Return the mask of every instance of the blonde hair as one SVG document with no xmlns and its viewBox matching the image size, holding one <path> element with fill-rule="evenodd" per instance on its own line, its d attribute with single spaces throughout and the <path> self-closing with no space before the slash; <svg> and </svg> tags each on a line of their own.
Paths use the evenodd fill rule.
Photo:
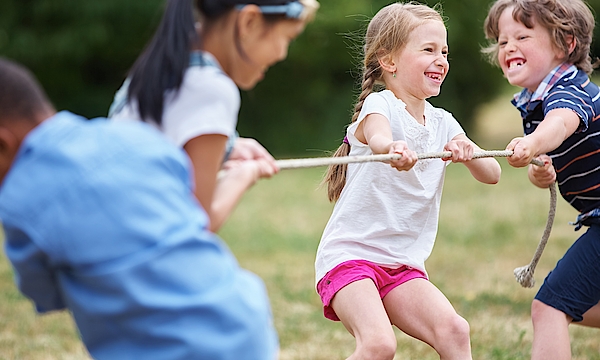
<svg viewBox="0 0 600 360">
<path fill-rule="evenodd" d="M 481 50 L 492 64 L 498 66 L 498 55 L 499 19 L 504 10 L 513 7 L 512 14 L 514 20 L 519 22 L 528 28 L 533 28 L 535 22 L 549 31 L 550 37 L 554 47 L 568 54 L 567 61 L 590 75 L 596 65 L 592 63 L 590 51 L 595 23 L 594 17 L 588 5 L 583 0 L 498 0 L 492 5 L 484 22 L 484 29 L 486 37 L 490 40 L 490 44 Z M 569 35 L 577 42 L 575 49 L 569 55 Z"/>
<path fill-rule="evenodd" d="M 367 28 L 364 40 L 364 51 L 361 88 L 361 92 L 355 105 L 351 123 L 356 121 L 367 96 L 374 91 L 376 85 L 385 85 L 383 81 L 383 73 L 379 63 L 379 58 L 398 52 L 404 48 L 412 31 L 427 21 L 434 20 L 444 22 L 441 14 L 437 11 L 438 7 L 433 8 L 414 2 L 403 3 L 399 2 L 383 7 L 371 20 Z M 322 181 L 328 185 L 328 197 L 330 201 L 337 201 L 346 182 L 347 165 L 330 165 Z M 350 145 L 344 142 L 334 153 L 333 157 L 347 156 L 350 151 Z"/>
</svg>

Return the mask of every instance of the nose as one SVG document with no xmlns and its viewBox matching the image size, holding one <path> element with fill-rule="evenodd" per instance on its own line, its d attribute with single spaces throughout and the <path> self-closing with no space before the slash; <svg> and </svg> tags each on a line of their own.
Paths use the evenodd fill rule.
<svg viewBox="0 0 600 360">
<path fill-rule="evenodd" d="M 449 63 L 447 57 L 442 54 L 439 55 L 436 60 L 435 65 L 441 68 L 447 68 L 449 67 Z"/>
<path fill-rule="evenodd" d="M 516 44 L 514 41 L 510 40 L 508 40 L 505 45 L 504 48 L 505 51 L 510 53 L 516 51 Z"/>
</svg>

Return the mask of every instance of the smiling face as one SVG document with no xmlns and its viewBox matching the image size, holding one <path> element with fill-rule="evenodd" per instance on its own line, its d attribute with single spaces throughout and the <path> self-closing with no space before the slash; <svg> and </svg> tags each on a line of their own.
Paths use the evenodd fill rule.
<svg viewBox="0 0 600 360">
<path fill-rule="evenodd" d="M 242 48 L 246 57 L 235 66 L 230 69 L 230 76 L 241 89 L 247 90 L 252 88 L 263 78 L 269 67 L 280 61 L 284 60 L 287 56 L 288 48 L 290 44 L 303 30 L 305 26 L 304 22 L 296 20 L 281 20 L 270 24 L 263 21 L 263 25 L 259 28 L 254 28 L 252 33 L 247 34 L 242 44 Z"/>
<path fill-rule="evenodd" d="M 547 75 L 556 67 L 566 60 L 565 54 L 554 46 L 548 30 L 533 20 L 533 28 L 528 28 L 522 23 L 515 20 L 512 15 L 513 7 L 509 7 L 502 12 L 498 22 L 499 35 L 498 40 L 498 61 L 503 72 L 510 84 L 522 87 L 534 92 Z"/>
<path fill-rule="evenodd" d="M 430 20 L 417 27 L 412 31 L 404 48 L 398 53 L 392 56 L 393 61 L 396 65 L 396 78 L 389 79 L 386 83 L 387 87 L 395 93 L 397 97 L 402 99 L 406 102 L 409 98 L 423 100 L 433 96 L 437 96 L 440 92 L 442 84 L 449 70 L 447 36 L 446 29 L 442 21 Z"/>
</svg>

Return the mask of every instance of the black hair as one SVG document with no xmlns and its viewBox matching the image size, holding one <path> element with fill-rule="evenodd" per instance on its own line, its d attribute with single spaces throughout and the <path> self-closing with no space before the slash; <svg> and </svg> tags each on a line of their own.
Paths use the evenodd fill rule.
<svg viewBox="0 0 600 360">
<path fill-rule="evenodd" d="M 131 81 L 128 91 L 128 98 L 131 100 L 136 99 L 138 106 L 138 110 L 142 119 L 153 119 L 159 123 L 161 122 L 163 110 L 163 100 L 164 92 L 168 89 L 174 88 L 178 89 L 182 83 L 184 71 L 188 63 L 190 48 L 193 41 L 197 40 L 192 0 L 168 0 L 162 20 L 155 34 L 144 51 L 136 61 L 129 74 Z"/>
<path fill-rule="evenodd" d="M 8 119 L 13 120 L 24 119 L 36 122 L 39 115 L 52 109 L 53 108 L 41 86 L 30 71 L 23 66 L 5 58 L 0 57 L 0 120 L 4 121 Z"/>
<path fill-rule="evenodd" d="M 166 8 L 157 30 L 144 51 L 138 58 L 129 73 L 130 82 L 127 96 L 130 101 L 136 101 L 140 117 L 144 120 L 153 120 L 160 125 L 161 121 L 164 108 L 164 93 L 168 90 L 179 90 L 182 83 L 184 74 L 189 62 L 189 56 L 193 44 L 198 44 L 201 40 L 196 29 L 196 21 L 201 13 L 203 21 L 212 21 L 217 19 L 230 11 L 238 4 L 250 4 L 265 5 L 286 4 L 291 0 L 167 0 Z M 241 50 L 240 46 L 236 43 L 237 49 Z"/>
</svg>

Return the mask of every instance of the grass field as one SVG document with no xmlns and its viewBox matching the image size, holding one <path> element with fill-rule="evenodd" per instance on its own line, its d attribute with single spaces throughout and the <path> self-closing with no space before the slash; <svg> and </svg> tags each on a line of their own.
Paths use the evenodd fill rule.
<svg viewBox="0 0 600 360">
<path fill-rule="evenodd" d="M 526 179 L 526 169 L 511 169 L 504 159 L 499 159 L 504 173 L 499 184 L 492 186 L 480 184 L 473 180 L 463 165 L 449 165 L 442 204 L 438 240 L 427 266 L 432 281 L 445 293 L 461 315 L 470 322 L 474 359 L 493 359 L 497 360 L 530 359 L 532 332 L 529 314 L 531 300 L 546 274 L 578 235 L 568 223 L 577 214 L 560 198 L 557 215 L 550 240 L 536 272 L 537 286 L 533 289 L 523 289 L 513 278 L 513 269 L 529 262 L 542 233 L 548 209 L 549 191 L 535 188 Z M 327 202 L 324 190 L 318 187 L 323 169 L 286 170 L 272 179 L 259 182 L 245 197 L 220 234 L 230 246 L 242 266 L 260 275 L 266 282 L 270 295 L 275 321 L 280 337 L 282 360 L 328 360 L 343 359 L 354 351 L 354 340 L 341 324 L 323 318 L 320 301 L 314 290 L 314 257 L 320 236 L 333 206 Z M 34 314 L 31 304 L 18 293 L 12 281 L 12 271 L 2 255 L 0 261 L 0 359 L 83 359 L 87 357 L 68 314 L 63 312 L 40 317 Z M 600 359 L 599 330 L 573 326 L 571 330 L 574 359 Z M 426 345 L 397 331 L 397 359 L 438 359 L 436 353 Z M 482 145 L 488 149 L 503 147 L 505 139 L 482 136 Z M 500 116 L 501 110 L 488 111 L 483 117 Z M 518 121 L 505 126 L 518 131 Z M 497 131 L 483 127 L 480 132 Z"/>
</svg>

